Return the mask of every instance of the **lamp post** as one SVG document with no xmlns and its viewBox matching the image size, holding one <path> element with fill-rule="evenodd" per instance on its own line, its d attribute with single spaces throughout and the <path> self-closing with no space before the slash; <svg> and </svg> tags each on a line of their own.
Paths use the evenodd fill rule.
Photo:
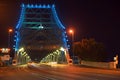
<svg viewBox="0 0 120 80">
<path fill-rule="evenodd" d="M 73 47 L 74 39 L 74 33 L 73 29 L 70 29 L 69 32 L 71 35 L 71 51 L 73 55 L 73 61 L 74 59 L 74 51 Z"/>
<path fill-rule="evenodd" d="M 10 29 L 8 31 L 8 48 L 10 48 L 10 44 L 11 40 L 10 41 L 11 34 L 13 31 L 14 30 Z"/>
<path fill-rule="evenodd" d="M 74 41 L 74 32 L 71 28 L 69 31 L 69 33 L 71 34 L 72 44 Z"/>
</svg>

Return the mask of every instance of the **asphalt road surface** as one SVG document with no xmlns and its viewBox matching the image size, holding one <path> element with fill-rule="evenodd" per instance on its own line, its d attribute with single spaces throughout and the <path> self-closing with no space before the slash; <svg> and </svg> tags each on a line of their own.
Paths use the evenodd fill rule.
<svg viewBox="0 0 120 80">
<path fill-rule="evenodd" d="M 55 66 L 39 65 L 28 65 L 30 66 L 23 65 L 25 66 L 20 66 L 12 67 L 14 66 L 6 67 L 0 67 L 0 80 L 120 80 L 120 70 L 111 70 L 105 69 L 91 68 L 79 66 L 80 67 L 76 66 L 63 65 Z"/>
</svg>

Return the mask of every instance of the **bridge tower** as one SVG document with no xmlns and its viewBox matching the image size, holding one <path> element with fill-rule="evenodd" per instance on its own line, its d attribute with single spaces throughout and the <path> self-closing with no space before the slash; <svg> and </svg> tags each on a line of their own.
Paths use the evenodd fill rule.
<svg viewBox="0 0 120 80">
<path fill-rule="evenodd" d="M 65 28 L 60 21 L 58 17 L 55 9 L 55 5 L 41 5 L 35 4 L 37 5 L 29 4 L 26 5 L 24 4 L 21 5 L 22 8 L 20 18 L 16 27 L 15 36 L 15 50 L 17 53 L 17 54 L 19 58 L 21 53 L 22 54 L 24 53 L 30 56 L 31 60 L 40 61 L 47 61 L 45 57 L 49 56 L 47 55 L 52 55 L 54 56 L 50 59 L 53 61 L 62 62 L 58 60 L 61 60 L 60 58 L 64 58 L 65 57 L 64 61 L 62 59 L 63 62 L 65 62 L 68 61 L 69 57 L 67 41 L 67 37 L 66 35 Z M 22 49 L 24 49 L 24 51 L 22 52 L 19 51 Z M 54 55 L 58 54 L 57 55 L 57 56 Z M 58 57 L 57 59 L 55 58 Z"/>
</svg>

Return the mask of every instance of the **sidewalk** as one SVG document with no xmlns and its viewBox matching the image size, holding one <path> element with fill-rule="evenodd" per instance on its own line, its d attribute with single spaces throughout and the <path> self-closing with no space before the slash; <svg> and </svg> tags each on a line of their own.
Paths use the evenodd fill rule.
<svg viewBox="0 0 120 80">
<path fill-rule="evenodd" d="M 96 67 L 83 65 L 81 64 L 73 64 L 73 66 L 79 67 L 90 68 L 101 69 L 114 70 L 120 71 L 120 68 L 113 69 L 107 68 Z"/>
</svg>

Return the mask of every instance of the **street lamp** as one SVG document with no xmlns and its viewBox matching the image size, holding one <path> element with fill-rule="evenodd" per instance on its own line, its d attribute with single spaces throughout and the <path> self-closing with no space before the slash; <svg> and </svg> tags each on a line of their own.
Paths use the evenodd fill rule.
<svg viewBox="0 0 120 80">
<path fill-rule="evenodd" d="M 10 44 L 11 40 L 10 39 L 11 35 L 10 35 L 13 31 L 14 30 L 10 29 L 8 31 L 8 48 L 10 48 Z"/>
<path fill-rule="evenodd" d="M 72 40 L 72 44 L 74 41 L 74 32 L 71 28 L 69 31 L 69 33 L 71 34 Z"/>
<path fill-rule="evenodd" d="M 11 29 L 9 29 L 9 33 L 10 33 L 14 30 Z"/>
<path fill-rule="evenodd" d="M 71 35 L 71 51 L 73 55 L 73 61 L 74 59 L 74 50 L 73 46 L 74 40 L 74 33 L 73 29 L 70 29 L 69 32 Z"/>
</svg>

